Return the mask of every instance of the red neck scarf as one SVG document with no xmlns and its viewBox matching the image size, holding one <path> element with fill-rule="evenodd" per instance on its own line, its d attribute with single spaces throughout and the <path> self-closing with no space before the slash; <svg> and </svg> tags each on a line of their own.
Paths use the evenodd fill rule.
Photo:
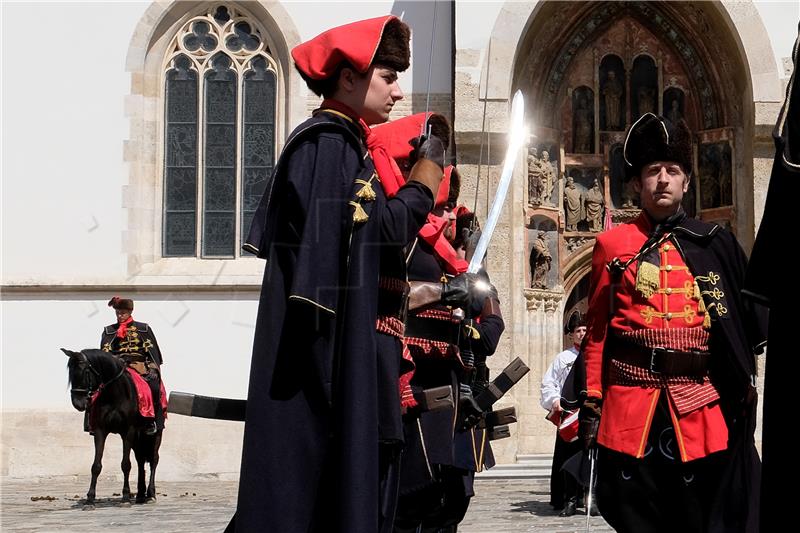
<svg viewBox="0 0 800 533">
<path fill-rule="evenodd" d="M 325 99 L 318 111 L 331 110 L 345 116 L 359 126 L 363 136 L 385 194 L 389 198 L 393 197 L 405 182 L 401 172 L 395 161 L 390 155 L 382 142 L 365 122 L 352 108 L 334 99 Z"/>
<path fill-rule="evenodd" d="M 118 323 L 118 327 L 117 331 L 116 336 L 120 338 L 125 338 L 126 336 L 128 325 L 133 322 L 133 317 L 129 316 L 124 322 Z"/>
</svg>

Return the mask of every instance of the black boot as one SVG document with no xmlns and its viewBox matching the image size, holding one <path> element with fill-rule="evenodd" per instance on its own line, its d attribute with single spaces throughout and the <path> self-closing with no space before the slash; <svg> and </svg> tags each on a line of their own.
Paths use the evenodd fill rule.
<svg viewBox="0 0 800 533">
<path fill-rule="evenodd" d="M 577 510 L 577 501 L 576 497 L 572 497 L 567 502 L 566 500 L 564 508 L 559 515 L 561 517 L 567 517 L 575 515 Z"/>
</svg>

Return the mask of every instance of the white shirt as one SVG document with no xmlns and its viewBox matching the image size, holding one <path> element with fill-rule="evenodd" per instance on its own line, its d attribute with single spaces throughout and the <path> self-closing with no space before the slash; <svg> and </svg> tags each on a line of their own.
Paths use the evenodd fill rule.
<svg viewBox="0 0 800 533">
<path fill-rule="evenodd" d="M 579 353 L 579 349 L 573 346 L 557 355 L 548 369 L 543 376 L 541 386 L 541 396 L 540 403 L 543 408 L 549 412 L 551 411 L 555 401 L 561 398 L 561 391 L 565 381 Z"/>
</svg>

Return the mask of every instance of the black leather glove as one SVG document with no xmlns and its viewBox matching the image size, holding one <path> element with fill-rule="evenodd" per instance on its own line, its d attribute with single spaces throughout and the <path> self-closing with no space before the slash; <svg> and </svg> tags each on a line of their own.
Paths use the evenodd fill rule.
<svg viewBox="0 0 800 533">
<path fill-rule="evenodd" d="M 445 156 L 447 148 L 445 143 L 442 139 L 435 135 L 427 136 L 423 135 L 418 138 L 413 139 L 409 142 L 414 148 L 410 155 L 409 160 L 410 164 L 414 164 L 421 159 L 427 159 L 433 161 L 443 170 L 445 165 Z"/>
<path fill-rule="evenodd" d="M 473 302 L 477 302 L 482 305 L 484 299 L 494 291 L 496 294 L 496 289 L 486 281 L 486 277 L 479 274 L 463 273 L 443 283 L 442 286 L 441 303 L 454 307 L 469 308 Z"/>
<path fill-rule="evenodd" d="M 581 407 L 579 413 L 579 425 L 578 430 L 579 438 L 583 445 L 584 450 L 588 450 L 592 448 L 596 445 L 598 431 L 601 414 L 601 400 L 597 398 L 587 398 Z"/>
<path fill-rule="evenodd" d="M 462 393 L 459 398 L 459 406 L 458 404 L 459 415 L 462 421 L 460 428 L 463 432 L 477 425 L 480 421 L 484 414 L 472 395 L 466 395 Z"/>
</svg>

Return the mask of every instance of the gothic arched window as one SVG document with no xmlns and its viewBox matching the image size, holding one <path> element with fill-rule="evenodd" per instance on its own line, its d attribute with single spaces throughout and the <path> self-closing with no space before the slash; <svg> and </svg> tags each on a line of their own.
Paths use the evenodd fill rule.
<svg viewBox="0 0 800 533">
<path fill-rule="evenodd" d="M 164 134 L 164 177 L 162 251 L 164 257 L 236 258 L 273 168 L 276 148 L 277 66 L 264 39 L 264 32 L 256 22 L 228 7 L 220 6 L 188 21 L 176 35 L 170 47 L 164 70 L 165 111 Z"/>
</svg>

